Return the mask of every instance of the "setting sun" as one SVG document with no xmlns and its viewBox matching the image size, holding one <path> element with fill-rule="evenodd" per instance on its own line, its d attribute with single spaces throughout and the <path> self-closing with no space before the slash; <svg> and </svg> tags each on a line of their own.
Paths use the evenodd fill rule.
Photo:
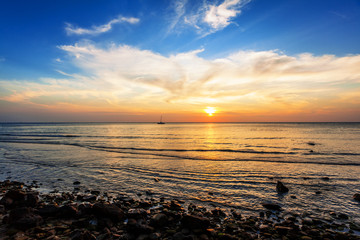
<svg viewBox="0 0 360 240">
<path fill-rule="evenodd" d="M 207 116 L 213 116 L 213 115 L 216 111 L 217 110 L 213 107 L 208 107 L 203 110 L 209 115 Z"/>
</svg>

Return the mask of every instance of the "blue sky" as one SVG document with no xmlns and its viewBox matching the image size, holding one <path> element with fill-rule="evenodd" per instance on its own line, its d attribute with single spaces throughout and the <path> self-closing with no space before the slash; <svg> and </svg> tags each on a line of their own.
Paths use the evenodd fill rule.
<svg viewBox="0 0 360 240">
<path fill-rule="evenodd" d="M 26 82 L 28 88 L 35 92 L 36 84 L 41 84 L 45 87 L 55 81 L 69 81 L 69 85 L 62 83 L 63 88 L 72 89 L 75 82 L 86 77 L 100 81 L 105 73 L 100 74 L 101 68 L 94 70 L 105 58 L 112 61 L 126 61 L 126 57 L 119 59 L 110 57 L 118 51 L 124 54 L 124 49 L 113 50 L 125 46 L 142 55 L 132 61 L 136 64 L 148 64 L 147 56 L 153 60 L 159 58 L 171 60 L 173 56 L 181 57 L 181 54 L 189 54 L 200 64 L 205 61 L 216 62 L 231 59 L 231 56 L 240 52 L 262 53 L 276 52 L 275 57 L 298 58 L 298 63 L 301 55 L 308 53 L 313 60 L 318 57 L 331 55 L 338 62 L 348 56 L 360 55 L 360 0 L 330 0 L 326 1 L 314 0 L 294 0 L 290 1 L 280 0 L 230 0 L 208 1 L 183 0 L 177 1 L 149 1 L 143 0 L 117 1 L 103 0 L 72 1 L 44 0 L 22 1 L 16 0 L 8 1 L 2 0 L 0 4 L 0 95 L 3 108 L 10 109 L 16 104 L 24 106 L 28 104 L 37 109 L 45 106 L 44 111 L 63 103 L 70 97 L 59 94 L 56 99 L 49 100 L 47 95 L 36 97 L 47 100 L 37 106 L 33 105 L 41 100 L 24 97 L 19 100 L 13 96 L 25 90 L 11 86 L 12 81 Z M 128 80 L 133 84 L 138 77 L 152 79 L 150 83 L 161 81 L 161 89 L 170 93 L 164 101 L 169 102 L 180 97 L 169 95 L 174 94 L 158 76 L 165 71 L 158 68 L 156 74 L 152 71 L 134 76 L 132 72 L 123 71 L 116 76 L 131 76 Z M 83 53 L 81 47 L 94 51 L 87 53 L 87 59 L 79 60 L 78 56 Z M 176 95 L 188 96 L 190 90 L 183 90 Z M 72 104 L 82 105 L 80 100 L 71 100 Z M 141 84 L 132 86 L 139 89 L 147 88 Z M 358 87 L 358 81 L 347 84 Z M 115 65 L 109 68 L 107 72 L 119 67 Z M 95 51 L 102 51 L 103 55 L 96 55 Z M 216 96 L 213 91 L 207 95 Z M 146 106 L 139 107 L 146 112 Z M 57 103 L 49 105 L 53 100 Z M 99 87 L 94 85 L 94 91 Z M 193 74 L 186 71 L 186 75 Z"/>
</svg>

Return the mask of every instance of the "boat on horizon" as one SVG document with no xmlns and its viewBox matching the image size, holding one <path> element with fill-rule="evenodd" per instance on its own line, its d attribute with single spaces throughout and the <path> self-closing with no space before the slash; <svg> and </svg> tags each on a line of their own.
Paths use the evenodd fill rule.
<svg viewBox="0 0 360 240">
<path fill-rule="evenodd" d="M 157 124 L 164 124 L 166 123 L 162 121 L 162 115 L 161 115 L 159 123 L 158 121 Z"/>
</svg>

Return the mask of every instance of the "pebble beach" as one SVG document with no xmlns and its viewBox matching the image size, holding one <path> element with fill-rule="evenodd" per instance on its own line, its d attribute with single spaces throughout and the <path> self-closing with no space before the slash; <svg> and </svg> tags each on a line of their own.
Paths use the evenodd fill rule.
<svg viewBox="0 0 360 240">
<path fill-rule="evenodd" d="M 339 212 L 331 212 L 325 213 L 323 218 L 305 212 L 298 214 L 285 211 L 279 205 L 268 202 L 261 203 L 263 210 L 254 215 L 246 215 L 236 209 L 222 209 L 217 207 L 211 208 L 184 202 L 176 199 L 154 198 L 147 191 L 135 198 L 120 193 L 115 196 L 97 190 L 77 191 L 80 182 L 73 182 L 74 191 L 70 192 L 53 191 L 48 193 L 42 193 L 38 190 L 41 184 L 35 181 L 25 184 L 21 182 L 7 180 L 0 182 L 1 195 L 0 209 L 1 226 L 0 231 L 0 239 L 49 239 L 97 240 L 106 239 L 172 239 L 176 240 L 187 239 L 298 239 L 306 240 L 315 239 L 360 239 L 360 225 L 347 215 Z M 287 194 L 287 187 L 279 182 L 273 189 L 280 194 Z M 359 200 L 360 194 L 354 194 L 354 201 Z"/>
</svg>

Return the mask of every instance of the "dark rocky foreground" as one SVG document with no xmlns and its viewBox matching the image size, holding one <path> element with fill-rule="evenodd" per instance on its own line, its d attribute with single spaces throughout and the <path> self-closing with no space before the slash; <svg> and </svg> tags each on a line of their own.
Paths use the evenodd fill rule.
<svg viewBox="0 0 360 240">
<path fill-rule="evenodd" d="M 337 213 L 330 213 L 330 218 L 322 219 L 311 215 L 285 214 L 281 211 L 281 207 L 275 204 L 263 203 L 264 211 L 255 216 L 243 216 L 236 210 L 226 212 L 218 208 L 209 209 L 191 204 L 185 210 L 181 202 L 175 200 L 167 201 L 162 198 L 158 199 L 146 198 L 136 200 L 123 195 L 112 197 L 98 191 L 90 191 L 86 193 L 59 193 L 41 194 L 33 190 L 36 184 L 28 185 L 18 182 L 5 181 L 0 183 L 0 219 L 2 223 L 0 229 L 0 239 L 69 239 L 78 240 L 131 239 L 172 239 L 176 240 L 187 239 L 275 239 L 300 239 L 304 240 L 317 239 L 359 239 L 360 226 L 349 219 L 348 215 Z M 282 186 L 278 186 L 277 191 L 286 191 Z"/>
</svg>

